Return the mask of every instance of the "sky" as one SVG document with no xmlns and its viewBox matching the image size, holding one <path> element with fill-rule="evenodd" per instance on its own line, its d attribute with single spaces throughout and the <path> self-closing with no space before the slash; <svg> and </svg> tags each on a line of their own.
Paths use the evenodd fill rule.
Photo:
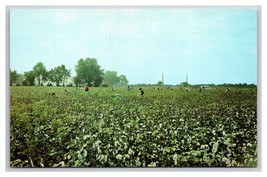
<svg viewBox="0 0 267 177">
<path fill-rule="evenodd" d="M 115 71 L 126 76 L 130 84 L 144 83 L 155 84 L 162 79 L 163 74 L 165 84 L 179 84 L 185 81 L 188 74 L 188 84 L 207 84 L 240 83 L 257 84 L 257 8 L 164 8 L 107 8 L 61 9 L 31 9 L 15 8 L 10 10 L 10 68 L 20 73 L 31 70 L 37 62 L 43 62 L 47 70 L 63 64 L 71 71 L 71 75 L 75 77 L 75 66 L 80 58 L 96 58 L 101 69 Z"/>
</svg>

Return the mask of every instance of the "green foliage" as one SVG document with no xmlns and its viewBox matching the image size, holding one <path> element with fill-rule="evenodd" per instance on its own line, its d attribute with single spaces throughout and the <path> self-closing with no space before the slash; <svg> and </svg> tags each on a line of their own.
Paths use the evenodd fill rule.
<svg viewBox="0 0 267 177">
<path fill-rule="evenodd" d="M 163 86 L 163 82 L 162 81 L 158 81 L 157 86 Z"/>
<path fill-rule="evenodd" d="M 67 70 L 65 66 L 66 65 L 60 65 L 62 66 L 58 66 L 53 69 L 50 70 L 48 75 L 49 79 L 51 82 L 55 82 L 56 84 L 56 86 L 59 86 L 61 82 L 63 85 L 64 86 L 66 82 L 66 79 L 70 77 L 70 70 Z"/>
<path fill-rule="evenodd" d="M 184 87 L 185 87 L 189 86 L 188 82 L 181 82 L 180 85 Z"/>
<path fill-rule="evenodd" d="M 10 86 L 16 83 L 17 79 L 19 76 L 19 75 L 16 70 L 12 71 L 10 68 Z"/>
<path fill-rule="evenodd" d="M 257 91 L 243 88 L 240 95 L 234 92 L 227 92 L 223 89 L 211 89 L 202 91 L 194 90 L 188 92 L 178 89 L 159 91 L 149 87 L 144 88 L 146 92 L 144 97 L 138 97 L 138 88 L 130 92 L 123 88 L 115 90 L 122 96 L 118 97 L 114 96 L 114 92 L 107 88 L 91 88 L 89 94 L 80 89 L 74 88 L 68 88 L 70 94 L 64 93 L 64 88 L 48 87 L 11 87 L 10 107 L 10 167 L 148 167 L 255 167 L 257 163 Z M 48 92 L 55 92 L 57 96 L 48 96 Z"/>
<path fill-rule="evenodd" d="M 26 71 L 28 72 L 24 72 L 25 81 L 24 79 L 23 84 L 25 86 L 32 86 L 36 84 L 34 84 L 35 80 L 35 76 L 36 78 L 34 71 Z"/>
<path fill-rule="evenodd" d="M 117 72 L 115 71 L 106 71 L 104 75 L 104 79 L 103 82 L 109 86 L 112 86 L 118 84 L 120 82 L 120 78 L 117 76 Z"/>
<path fill-rule="evenodd" d="M 82 79 L 76 76 L 74 77 L 73 78 L 73 82 L 75 83 L 76 87 L 81 86 L 83 84 Z"/>
<path fill-rule="evenodd" d="M 119 75 L 119 77 L 116 71 L 106 71 L 104 75 L 104 78 L 102 86 L 104 83 L 104 85 L 113 86 L 117 85 L 122 86 L 126 86 L 128 83 L 128 81 L 125 75 Z"/>
<path fill-rule="evenodd" d="M 105 84 L 101 84 L 101 87 L 108 87 L 108 85 L 104 83 Z"/>
<path fill-rule="evenodd" d="M 87 58 L 85 59 L 80 59 L 75 67 L 75 70 L 77 75 L 75 79 L 76 83 L 75 81 L 76 84 L 81 81 L 81 82 L 86 83 L 90 86 L 100 86 L 100 85 L 102 82 L 104 73 L 100 66 L 97 62 L 97 59 L 93 58 Z"/>
<path fill-rule="evenodd" d="M 120 86 L 124 86 L 128 85 L 129 81 L 127 79 L 125 75 L 120 75 L 119 78 Z"/>
<path fill-rule="evenodd" d="M 38 62 L 33 68 L 33 71 L 36 78 L 39 86 L 42 84 L 43 84 L 43 82 L 47 80 L 48 74 L 48 73 L 43 63 L 42 62 Z"/>
<path fill-rule="evenodd" d="M 24 79 L 25 79 L 23 74 L 18 74 L 18 76 L 16 82 L 16 86 L 22 86 L 23 84 Z"/>
</svg>

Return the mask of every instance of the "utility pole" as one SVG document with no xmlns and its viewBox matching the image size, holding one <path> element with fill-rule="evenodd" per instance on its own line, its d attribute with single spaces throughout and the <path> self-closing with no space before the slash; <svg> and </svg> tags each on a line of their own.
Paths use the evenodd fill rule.
<svg viewBox="0 0 267 177">
<path fill-rule="evenodd" d="M 164 86 L 164 76 L 162 72 L 162 82 Z"/>
<path fill-rule="evenodd" d="M 186 74 L 186 83 L 188 83 L 188 74 Z"/>
</svg>

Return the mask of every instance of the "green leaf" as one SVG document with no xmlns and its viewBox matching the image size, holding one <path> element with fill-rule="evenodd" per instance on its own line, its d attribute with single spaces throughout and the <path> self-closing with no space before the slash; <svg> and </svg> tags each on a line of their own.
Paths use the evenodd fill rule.
<svg viewBox="0 0 267 177">
<path fill-rule="evenodd" d="M 150 167 L 156 167 L 156 165 L 157 167 L 156 162 L 152 162 L 147 166 Z"/>
<path fill-rule="evenodd" d="M 212 149 L 212 153 L 215 154 L 217 152 L 219 143 L 217 141 L 215 144 L 214 142 Z"/>
</svg>

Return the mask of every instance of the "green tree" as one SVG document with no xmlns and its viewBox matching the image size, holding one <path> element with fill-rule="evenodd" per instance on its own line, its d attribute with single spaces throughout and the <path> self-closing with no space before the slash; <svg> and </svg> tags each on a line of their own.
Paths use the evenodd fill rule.
<svg viewBox="0 0 267 177">
<path fill-rule="evenodd" d="M 112 86 L 118 84 L 120 82 L 120 78 L 117 76 L 117 72 L 115 71 L 106 71 L 104 75 L 104 79 L 103 82 L 109 86 Z"/>
<path fill-rule="evenodd" d="M 17 80 L 16 81 L 16 85 L 17 85 L 21 86 L 23 83 L 24 79 L 24 75 L 22 74 L 18 74 Z"/>
<path fill-rule="evenodd" d="M 80 59 L 75 67 L 76 75 L 77 75 L 76 78 L 82 82 L 86 83 L 90 86 L 94 85 L 95 86 L 100 86 L 100 85 L 102 82 L 104 73 L 100 66 L 97 62 L 97 59 L 93 58 L 87 58 L 85 59 Z"/>
<path fill-rule="evenodd" d="M 43 84 L 43 82 L 47 80 L 48 73 L 43 63 L 42 62 L 38 62 L 33 68 L 34 73 L 38 82 L 39 87 L 41 84 Z"/>
<path fill-rule="evenodd" d="M 129 81 L 127 79 L 125 75 L 120 75 L 119 77 L 119 81 L 122 87 L 123 86 L 128 85 Z"/>
<path fill-rule="evenodd" d="M 65 65 L 61 65 L 60 68 L 62 76 L 62 80 L 63 86 L 66 86 L 66 82 L 67 80 L 70 76 L 70 71 L 72 70 L 68 69 L 70 70 L 66 69 Z"/>
<path fill-rule="evenodd" d="M 47 76 L 47 80 L 49 85 L 50 85 L 52 81 L 53 84 L 54 80 L 54 72 L 53 74 L 54 70 L 54 69 L 51 68 L 48 72 Z"/>
<path fill-rule="evenodd" d="M 162 81 L 158 81 L 157 85 L 159 86 L 163 86 L 163 82 Z"/>
<path fill-rule="evenodd" d="M 26 71 L 28 72 L 24 72 L 24 76 L 25 80 L 23 81 L 23 85 L 26 86 L 32 86 L 36 84 L 34 84 L 35 80 L 35 75 L 34 71 Z"/>
<path fill-rule="evenodd" d="M 52 69 L 48 72 L 48 78 L 51 82 L 55 82 L 57 87 L 58 86 L 60 85 L 61 82 L 63 85 L 64 86 L 66 82 L 66 81 L 70 76 L 70 70 L 67 70 L 65 66 L 66 65 L 60 65 L 62 66 L 58 66 Z"/>
<path fill-rule="evenodd" d="M 185 87 L 189 86 L 188 82 L 181 82 L 181 84 L 180 85 L 184 87 Z"/>
<path fill-rule="evenodd" d="M 59 86 L 61 81 L 62 81 L 62 76 L 61 71 L 59 66 L 57 67 L 56 67 L 50 70 L 48 75 L 49 75 L 48 77 L 50 81 L 56 83 L 56 86 Z"/>
<path fill-rule="evenodd" d="M 10 86 L 16 83 L 17 79 L 19 76 L 16 70 L 12 71 L 10 68 Z"/>
<path fill-rule="evenodd" d="M 78 77 L 76 76 L 74 77 L 73 78 L 73 82 L 75 83 L 76 87 L 80 86 L 82 84 L 82 80 Z"/>
</svg>

